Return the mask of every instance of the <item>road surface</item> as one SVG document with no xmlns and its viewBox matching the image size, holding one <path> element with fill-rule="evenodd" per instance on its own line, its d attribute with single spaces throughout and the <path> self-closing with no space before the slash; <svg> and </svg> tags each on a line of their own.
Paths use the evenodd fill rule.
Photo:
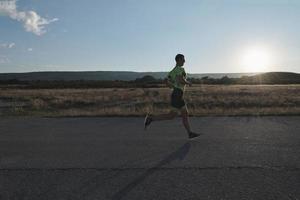
<svg viewBox="0 0 300 200">
<path fill-rule="evenodd" d="M 300 198 L 300 116 L 284 116 L 280 117 L 213 117 L 191 118 L 191 124 L 195 131 L 203 133 L 202 137 L 189 141 L 179 118 L 169 121 L 153 122 L 147 131 L 143 131 L 143 118 L 34 118 L 30 117 L 22 118 L 0 118 L 0 199 L 25 199 L 34 200 L 51 199 L 58 200 L 63 199 L 78 200 L 89 199 L 93 200 L 120 199 L 128 200 L 169 199 L 218 199 L 239 200 L 243 199 L 264 200 L 295 200 Z"/>
</svg>

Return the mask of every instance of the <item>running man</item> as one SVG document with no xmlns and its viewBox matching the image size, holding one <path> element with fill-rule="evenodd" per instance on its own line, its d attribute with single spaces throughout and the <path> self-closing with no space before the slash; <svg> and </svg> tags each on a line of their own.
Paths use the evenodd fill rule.
<svg viewBox="0 0 300 200">
<path fill-rule="evenodd" d="M 185 60 L 184 55 L 180 54 L 177 54 L 175 58 L 176 64 L 176 66 L 169 72 L 167 80 L 167 85 L 172 88 L 173 88 L 173 91 L 171 95 L 171 105 L 174 109 L 169 112 L 168 114 L 154 115 L 147 114 L 144 121 L 144 126 L 145 130 L 153 121 L 168 120 L 175 118 L 177 115 L 177 111 L 180 111 L 182 117 L 182 121 L 185 128 L 188 134 L 188 138 L 193 138 L 199 136 L 199 134 L 192 132 L 189 123 L 187 106 L 183 98 L 185 89 L 185 85 L 187 85 L 191 86 L 192 84 L 188 81 L 186 79 L 186 75 L 185 71 L 183 67 Z"/>
</svg>

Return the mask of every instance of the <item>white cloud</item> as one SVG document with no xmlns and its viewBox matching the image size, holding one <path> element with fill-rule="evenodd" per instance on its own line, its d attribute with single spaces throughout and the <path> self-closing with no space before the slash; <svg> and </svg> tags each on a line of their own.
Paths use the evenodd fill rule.
<svg viewBox="0 0 300 200">
<path fill-rule="evenodd" d="M 8 46 L 8 48 L 13 48 L 15 45 L 15 43 L 10 43 Z"/>
<path fill-rule="evenodd" d="M 4 55 L 0 55 L 0 64 L 10 63 L 10 61 L 8 57 Z"/>
<path fill-rule="evenodd" d="M 31 48 L 26 49 L 29 51 L 33 51 L 33 49 Z"/>
<path fill-rule="evenodd" d="M 0 42 L 0 48 L 9 48 L 9 49 L 14 47 L 15 45 L 15 43 L 3 43 L 1 44 Z"/>
<path fill-rule="evenodd" d="M 31 32 L 39 36 L 45 33 L 46 33 L 45 26 L 53 22 L 58 21 L 58 18 L 48 19 L 43 18 L 34 11 L 18 11 L 16 4 L 16 0 L 9 0 L 3 1 L 0 0 L 0 13 L 20 22 L 22 22 L 24 27 L 27 32 Z"/>
</svg>

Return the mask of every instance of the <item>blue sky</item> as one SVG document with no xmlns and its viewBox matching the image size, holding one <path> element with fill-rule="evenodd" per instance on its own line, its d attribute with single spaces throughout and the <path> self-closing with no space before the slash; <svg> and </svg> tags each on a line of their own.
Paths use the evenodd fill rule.
<svg viewBox="0 0 300 200">
<path fill-rule="evenodd" d="M 185 1 L 179 0 L 87 0 L 83 1 L 61 0 L 19 0 L 15 2 L 16 8 L 11 10 L 5 7 L 0 10 L 0 72 L 59 71 L 99 71 L 103 70 L 116 71 L 169 71 L 174 65 L 174 56 L 178 53 L 183 53 L 186 57 L 185 70 L 191 73 L 222 73 L 264 71 L 285 71 L 300 72 L 300 1 L 294 0 L 248 0 L 189 0 Z"/>
</svg>

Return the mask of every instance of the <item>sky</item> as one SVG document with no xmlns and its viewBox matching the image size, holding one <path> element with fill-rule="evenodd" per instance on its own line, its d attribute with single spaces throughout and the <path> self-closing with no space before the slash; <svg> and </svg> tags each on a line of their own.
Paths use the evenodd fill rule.
<svg viewBox="0 0 300 200">
<path fill-rule="evenodd" d="M 278 71 L 287 71 L 300 73 L 300 0 L 160 0 L 86 0 L 82 1 L 66 0 L 0 0 L 0 73 L 13 72 L 54 71 L 136 71 L 141 72 L 168 71 L 175 66 L 174 56 L 178 53 L 184 54 L 186 59 L 185 68 L 188 73 L 228 73 Z"/>
</svg>

